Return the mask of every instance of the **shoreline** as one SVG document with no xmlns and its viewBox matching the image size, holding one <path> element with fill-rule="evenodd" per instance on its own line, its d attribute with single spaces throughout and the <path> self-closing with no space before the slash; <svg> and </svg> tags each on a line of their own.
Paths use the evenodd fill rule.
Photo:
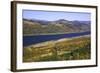
<svg viewBox="0 0 100 73">
<path fill-rule="evenodd" d="M 26 47 L 22 47 L 25 48 L 34 47 L 38 47 L 47 46 L 48 44 L 52 44 L 52 45 L 57 43 L 60 42 L 71 40 L 75 39 L 80 38 L 90 37 L 90 35 L 83 35 L 85 36 L 80 36 L 68 38 L 63 38 L 56 40 L 47 41 L 35 44 L 30 45 Z"/>
<path fill-rule="evenodd" d="M 23 34 L 23 36 L 33 36 L 46 35 L 55 35 L 66 34 L 75 33 L 79 33 L 90 32 L 91 34 L 91 31 L 86 31 L 82 32 L 71 32 L 59 33 L 50 33 L 38 34 Z"/>
</svg>

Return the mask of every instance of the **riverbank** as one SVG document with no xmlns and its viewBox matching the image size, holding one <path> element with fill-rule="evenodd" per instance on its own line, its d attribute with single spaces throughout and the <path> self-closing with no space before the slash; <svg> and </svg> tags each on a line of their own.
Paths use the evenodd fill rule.
<svg viewBox="0 0 100 73">
<path fill-rule="evenodd" d="M 49 44 L 53 44 L 51 45 L 58 43 L 58 42 L 62 42 L 75 39 L 81 38 L 90 37 L 90 35 L 86 35 L 82 36 L 75 37 L 67 38 L 63 38 L 61 39 L 48 41 L 36 44 L 29 45 L 29 46 L 23 48 L 34 47 L 40 47 L 45 46 Z"/>
<path fill-rule="evenodd" d="M 61 60 L 59 61 L 64 60 L 79 60 L 86 59 L 90 59 L 90 45 L 91 41 L 90 40 L 90 36 L 88 35 L 84 35 L 86 36 L 82 36 L 73 38 L 68 38 L 70 39 L 65 38 L 58 40 L 54 41 L 50 41 L 37 44 L 28 46 L 29 47 L 24 47 L 23 50 L 23 62 L 32 62 L 47 61 L 57 61 Z"/>
<path fill-rule="evenodd" d="M 71 32 L 59 33 L 46 33 L 42 34 L 44 33 L 40 34 L 23 34 L 23 36 L 31 36 L 44 35 L 58 35 L 63 34 L 76 33 L 82 33 L 85 31 L 83 31 L 79 32 Z M 91 31 L 86 31 L 84 32 L 89 32 Z"/>
</svg>

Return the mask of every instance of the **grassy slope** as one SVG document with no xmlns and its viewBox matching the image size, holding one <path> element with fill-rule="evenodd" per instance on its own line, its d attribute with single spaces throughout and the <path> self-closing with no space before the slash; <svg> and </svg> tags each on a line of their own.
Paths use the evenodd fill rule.
<svg viewBox="0 0 100 73">
<path fill-rule="evenodd" d="M 76 38 L 72 39 L 72 38 L 69 40 L 64 40 L 56 42 L 52 41 L 49 43 L 49 42 L 43 45 L 43 42 L 42 45 L 38 46 L 33 46 L 35 45 L 27 47 L 24 48 L 23 57 L 23 62 L 32 62 L 47 61 L 54 61 L 69 60 L 79 60 L 86 59 L 90 59 L 90 37 L 78 37 L 80 38 Z"/>
<path fill-rule="evenodd" d="M 44 26 L 41 22 L 36 21 L 32 21 L 25 19 L 23 19 L 23 34 L 24 36 L 37 35 L 53 34 L 59 34 L 64 33 L 62 34 L 67 33 L 83 32 L 90 31 L 90 25 L 87 25 L 83 23 L 81 23 L 77 21 L 77 25 L 75 22 L 73 23 L 70 22 L 69 24 L 66 20 L 65 22 L 67 23 L 62 23 L 58 21 L 59 22 L 55 22 L 53 21 L 52 23 L 52 21 L 48 23 L 47 22 Z"/>
</svg>

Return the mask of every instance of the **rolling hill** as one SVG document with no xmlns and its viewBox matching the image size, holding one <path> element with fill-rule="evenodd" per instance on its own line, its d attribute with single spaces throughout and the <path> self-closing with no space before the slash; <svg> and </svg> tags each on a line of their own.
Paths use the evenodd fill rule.
<svg viewBox="0 0 100 73">
<path fill-rule="evenodd" d="M 29 20 L 31 19 L 23 19 L 23 34 L 26 35 L 34 35 L 49 34 L 54 34 L 67 33 L 82 32 L 90 31 L 90 21 L 70 21 L 63 19 L 61 19 L 53 21 L 40 20 L 34 19 Z"/>
</svg>

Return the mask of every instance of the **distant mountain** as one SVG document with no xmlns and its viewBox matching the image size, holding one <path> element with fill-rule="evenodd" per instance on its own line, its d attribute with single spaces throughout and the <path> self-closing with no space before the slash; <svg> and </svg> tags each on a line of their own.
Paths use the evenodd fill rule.
<svg viewBox="0 0 100 73">
<path fill-rule="evenodd" d="M 60 19 L 55 21 L 48 21 L 44 20 L 30 19 L 32 20 L 27 19 L 23 19 L 23 34 L 25 35 L 30 34 L 34 35 L 45 34 L 50 34 L 54 33 L 52 34 L 62 33 L 66 33 L 81 32 L 90 31 L 90 23 L 91 25 L 90 21 L 69 21 L 64 19 Z"/>
<path fill-rule="evenodd" d="M 28 20 L 30 19 L 22 19 L 25 21 L 35 22 L 39 23 L 43 25 L 47 25 L 50 21 L 42 20 L 32 19 Z"/>
</svg>

